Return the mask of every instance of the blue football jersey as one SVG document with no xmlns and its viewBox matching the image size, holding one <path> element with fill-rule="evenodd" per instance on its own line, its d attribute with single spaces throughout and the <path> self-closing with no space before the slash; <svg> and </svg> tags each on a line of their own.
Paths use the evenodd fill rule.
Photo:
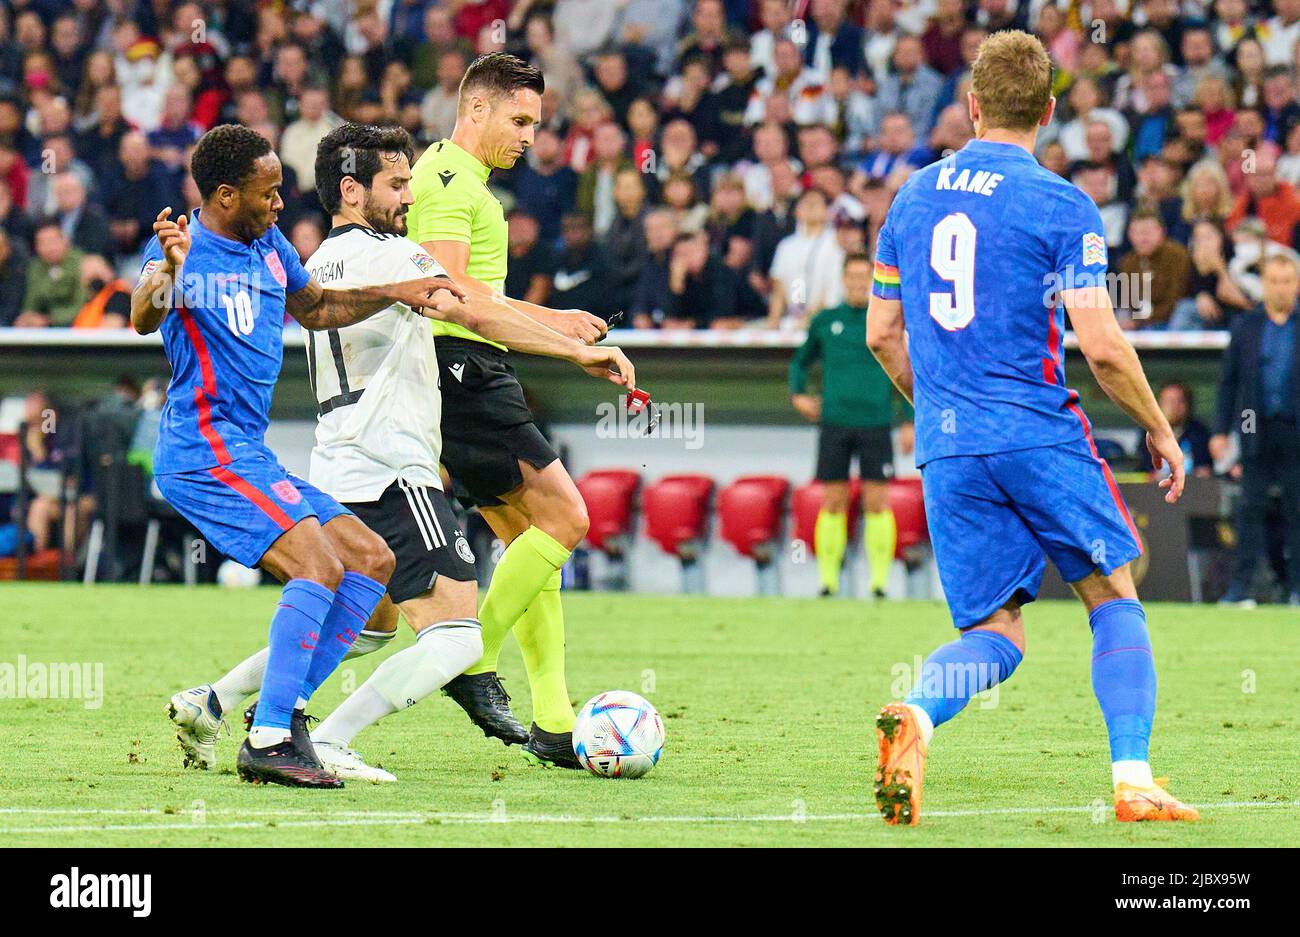
<svg viewBox="0 0 1300 937">
<path fill-rule="evenodd" d="M 1090 429 L 1075 392 L 1065 386 L 1062 349 L 1065 313 L 1057 297 L 1058 290 L 1106 284 L 1107 261 L 1103 227 L 1097 207 L 1080 189 L 1039 165 L 1029 151 L 1011 144 L 973 140 L 959 151 L 911 175 L 896 196 L 878 238 L 874 293 L 887 299 L 901 298 L 914 377 L 917 464 L 954 455 L 981 455 L 1064 443 L 1083 437 Z"/>
<path fill-rule="evenodd" d="M 286 294 L 303 289 L 310 279 L 293 248 L 275 225 L 249 245 L 215 234 L 203 226 L 198 209 L 190 215 L 191 248 L 179 277 L 174 306 L 161 323 L 165 351 L 173 369 L 153 460 L 156 475 L 206 469 L 259 453 L 270 455 L 264 442 L 273 390 L 281 369 Z M 141 279 L 158 267 L 163 256 L 156 236 L 145 248 Z"/>
</svg>

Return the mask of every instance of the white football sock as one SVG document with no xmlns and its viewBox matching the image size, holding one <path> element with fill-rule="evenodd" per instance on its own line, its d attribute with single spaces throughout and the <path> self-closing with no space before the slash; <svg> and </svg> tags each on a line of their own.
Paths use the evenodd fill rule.
<svg viewBox="0 0 1300 937">
<path fill-rule="evenodd" d="M 289 740 L 291 737 L 288 730 L 270 727 L 253 727 L 249 733 L 248 740 L 251 747 L 258 749 L 268 748 Z"/>
<path fill-rule="evenodd" d="M 246 697 L 258 691 L 261 686 L 270 648 L 262 648 L 239 664 L 220 679 L 212 684 L 212 688 L 216 694 L 224 718 L 231 719 L 232 715 Z"/>
<path fill-rule="evenodd" d="M 1137 787 L 1148 787 L 1155 786 L 1149 762 L 1137 760 L 1120 760 L 1112 763 L 1112 773 L 1113 785 L 1117 785 L 1122 782 Z"/>
<path fill-rule="evenodd" d="M 437 623 L 421 631 L 413 645 L 387 658 L 364 684 L 322 722 L 312 734 L 313 740 L 348 746 L 358 733 L 391 713 L 407 708 L 435 692 L 478 660 L 482 654 L 481 626 L 476 619 L 457 619 Z"/>
<path fill-rule="evenodd" d="M 934 726 L 931 719 L 926 711 L 916 704 L 907 704 L 909 708 L 915 716 L 922 736 L 923 741 L 928 748 L 932 736 L 934 731 Z"/>
<path fill-rule="evenodd" d="M 362 630 L 344 657 L 343 661 L 366 655 L 385 647 L 395 638 L 396 632 L 379 632 L 368 630 Z"/>
</svg>

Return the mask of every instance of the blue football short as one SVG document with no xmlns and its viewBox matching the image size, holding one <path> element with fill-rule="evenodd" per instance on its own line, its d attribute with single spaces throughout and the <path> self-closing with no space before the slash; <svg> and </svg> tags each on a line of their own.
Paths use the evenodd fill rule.
<svg viewBox="0 0 1300 937">
<path fill-rule="evenodd" d="M 922 468 L 927 522 L 942 584 L 956 628 L 963 629 L 981 622 L 1014 597 L 1022 604 L 1035 599 L 1049 557 L 1067 582 L 1079 581 L 1097 569 L 1106 575 L 1143 554 L 1140 537 L 1107 464 L 1099 457 L 1089 436 L 1061 445 L 985 455 L 947 457 L 931 461 Z"/>
<path fill-rule="evenodd" d="M 228 464 L 202 470 L 158 475 L 155 480 L 166 501 L 197 529 L 202 537 L 219 552 L 248 567 L 257 567 L 262 557 L 277 539 L 303 519 L 315 516 L 322 526 L 340 515 L 352 514 L 332 498 L 306 481 L 287 472 L 278 462 L 262 455 L 238 459 Z"/>
</svg>

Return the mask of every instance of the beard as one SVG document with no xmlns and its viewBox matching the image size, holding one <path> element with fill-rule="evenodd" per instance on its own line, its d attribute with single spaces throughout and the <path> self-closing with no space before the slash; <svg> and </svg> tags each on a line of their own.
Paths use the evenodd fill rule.
<svg viewBox="0 0 1300 937">
<path fill-rule="evenodd" d="M 405 236 L 407 232 L 407 224 L 406 220 L 407 206 L 401 206 L 395 209 L 386 211 L 379 209 L 373 205 L 369 196 L 363 210 L 363 215 L 370 226 L 379 233 L 390 234 Z"/>
</svg>

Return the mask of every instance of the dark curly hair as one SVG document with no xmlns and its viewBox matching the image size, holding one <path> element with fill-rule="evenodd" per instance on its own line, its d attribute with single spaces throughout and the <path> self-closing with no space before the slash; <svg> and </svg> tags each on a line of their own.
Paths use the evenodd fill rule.
<svg viewBox="0 0 1300 937">
<path fill-rule="evenodd" d="M 492 52 L 480 56 L 473 61 L 464 74 L 459 90 L 461 104 L 469 91 L 482 91 L 493 97 L 509 96 L 522 89 L 531 90 L 540 95 L 545 91 L 545 82 L 541 71 L 513 55 L 501 52 Z"/>
<path fill-rule="evenodd" d="M 191 159 L 191 173 L 201 196 L 207 200 L 223 183 L 237 189 L 253 174 L 255 161 L 273 152 L 271 145 L 263 136 L 241 125 L 220 125 L 206 132 L 197 143 Z"/>
<path fill-rule="evenodd" d="M 409 133 L 400 126 L 380 126 L 346 123 L 329 132 L 318 144 L 315 167 L 317 193 L 326 212 L 331 215 L 338 213 L 341 203 L 340 184 L 344 178 L 351 177 L 366 189 L 370 188 L 374 178 L 383 168 L 381 154 L 398 153 L 405 155 L 410 162 L 413 158 L 413 145 Z"/>
</svg>

